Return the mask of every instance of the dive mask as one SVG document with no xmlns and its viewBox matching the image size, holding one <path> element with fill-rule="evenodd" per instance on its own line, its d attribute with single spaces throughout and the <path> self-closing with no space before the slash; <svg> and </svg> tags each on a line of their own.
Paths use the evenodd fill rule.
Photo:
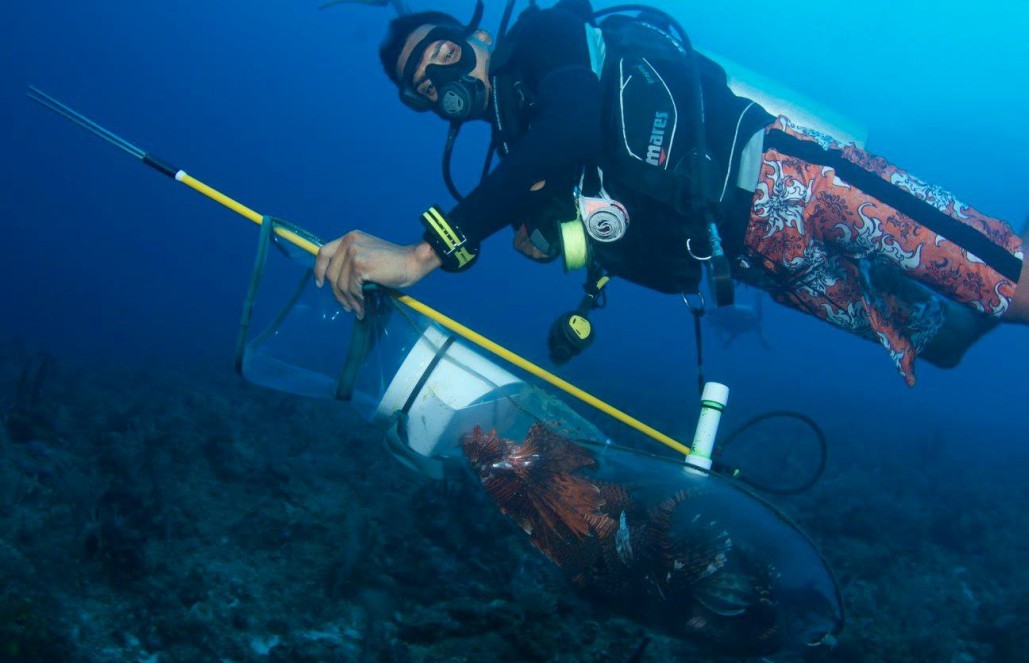
<svg viewBox="0 0 1029 663">
<path fill-rule="evenodd" d="M 399 84 L 401 101 L 408 107 L 420 112 L 431 110 L 444 119 L 453 122 L 462 122 L 472 118 L 486 108 L 488 92 L 485 83 L 470 75 L 478 63 L 474 49 L 468 40 L 478 28 L 483 9 L 481 0 L 477 4 L 475 13 L 471 22 L 463 28 L 448 26 L 436 26 L 415 46 L 408 58 Z M 431 64 L 426 67 L 425 79 L 431 81 L 437 92 L 437 100 L 433 101 L 420 94 L 417 89 L 422 81 L 414 82 L 414 75 L 428 48 L 440 40 L 456 43 L 460 48 L 460 56 L 457 61 L 446 65 Z"/>
</svg>

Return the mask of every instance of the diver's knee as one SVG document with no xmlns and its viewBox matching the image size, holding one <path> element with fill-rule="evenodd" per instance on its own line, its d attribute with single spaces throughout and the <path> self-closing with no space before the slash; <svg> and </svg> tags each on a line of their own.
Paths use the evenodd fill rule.
<svg viewBox="0 0 1029 663">
<path fill-rule="evenodd" d="M 1004 315 L 1004 321 L 1009 322 L 1018 322 L 1024 324 L 1029 324 L 1029 260 L 1023 258 L 1021 270 L 1019 279 L 1015 286 L 1015 291 L 1008 309 Z M 1024 248 L 1029 248 L 1029 220 L 1028 218 L 1022 236 Z"/>
<path fill-rule="evenodd" d="M 960 363 L 964 355 L 967 348 L 961 349 L 953 347 L 946 347 L 947 344 L 931 344 L 925 348 L 918 357 L 939 368 L 946 369 L 951 369 L 957 367 Z"/>
<path fill-rule="evenodd" d="M 1008 308 L 1003 317 L 1004 322 L 1015 322 L 1025 324 L 1029 324 L 1029 262 L 1023 262 L 1023 265 L 1020 278 L 1015 287 L 1015 291 Z"/>
<path fill-rule="evenodd" d="M 933 338 L 918 356 L 939 368 L 949 369 L 958 366 L 969 348 L 1000 323 L 998 319 L 981 313 L 951 301 L 943 301 L 944 322 Z"/>
<path fill-rule="evenodd" d="M 1001 319 L 1002 321 L 1010 323 L 1029 324 L 1029 297 L 1023 302 L 1013 301 Z M 1029 287 L 1025 289 L 1029 292 Z"/>
</svg>

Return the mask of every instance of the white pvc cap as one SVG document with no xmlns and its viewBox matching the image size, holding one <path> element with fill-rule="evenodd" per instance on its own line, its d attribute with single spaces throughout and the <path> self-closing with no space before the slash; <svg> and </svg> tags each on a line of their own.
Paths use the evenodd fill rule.
<svg viewBox="0 0 1029 663">
<path fill-rule="evenodd" d="M 712 467 L 712 454 L 723 408 L 727 403 L 729 391 L 727 386 L 721 383 L 707 382 L 704 387 L 702 394 L 702 403 L 717 403 L 717 406 L 702 405 L 697 427 L 691 448 L 691 452 L 686 459 L 686 464 L 708 470 Z"/>
<path fill-rule="evenodd" d="M 729 387 L 723 384 L 715 382 L 707 382 L 704 386 L 701 401 L 712 401 L 717 402 L 724 406 L 727 404 L 729 393 Z"/>
</svg>

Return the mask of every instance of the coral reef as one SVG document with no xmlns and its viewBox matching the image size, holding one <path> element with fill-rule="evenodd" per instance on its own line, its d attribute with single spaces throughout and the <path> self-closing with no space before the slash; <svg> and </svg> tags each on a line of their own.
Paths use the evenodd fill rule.
<svg viewBox="0 0 1029 663">
<path fill-rule="evenodd" d="M 218 371 L 73 363 L 14 345 L 0 345 L 0 545 L 0 661 L 397 661 L 532 661 L 625 663 L 642 649 L 641 661 L 739 660 L 699 653 L 694 645 L 626 619 L 588 600 L 496 508 L 471 472 L 444 483 L 431 483 L 398 466 L 380 444 L 381 431 L 362 423 L 344 404 L 303 400 L 252 387 Z M 817 489 L 782 504 L 818 542 L 840 578 L 849 619 L 837 649 L 812 651 L 807 660 L 863 661 L 1009 661 L 1020 656 L 1025 637 L 1027 572 L 1024 565 L 1026 487 L 1015 469 L 948 463 L 946 451 L 937 462 L 949 469 L 947 477 L 900 453 L 881 457 L 834 447 L 833 464 Z M 547 516 L 550 528 L 567 520 L 560 509 Z M 869 490 L 869 483 L 892 480 L 890 490 Z"/>
</svg>

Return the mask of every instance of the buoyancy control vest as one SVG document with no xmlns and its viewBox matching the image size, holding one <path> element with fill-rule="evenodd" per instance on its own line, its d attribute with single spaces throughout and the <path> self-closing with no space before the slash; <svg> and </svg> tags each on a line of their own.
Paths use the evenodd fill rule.
<svg viewBox="0 0 1029 663">
<path fill-rule="evenodd" d="M 690 255 L 705 256 L 707 236 L 702 220 L 694 217 L 691 197 L 700 157 L 693 112 L 698 87 L 685 53 L 657 12 L 638 16 L 614 15 L 603 19 L 597 32 L 589 2 L 561 3 L 577 10 L 585 22 L 587 39 L 602 37 L 602 42 L 591 46 L 592 64 L 603 86 L 603 152 L 597 163 L 586 165 L 585 191 L 597 190 L 601 172 L 606 190 L 627 207 L 632 222 L 624 237 L 612 243 L 587 240 L 591 257 L 612 274 L 668 294 L 696 290 L 701 277 L 700 263 Z M 709 179 L 708 200 L 719 201 L 724 223 L 742 215 L 734 212 L 737 153 L 752 134 L 772 121 L 773 117 L 753 101 L 735 95 L 729 88 L 724 70 L 712 60 L 699 56 Z M 500 50 L 494 54 L 494 140 L 502 157 L 523 132 L 532 127 L 533 96 L 519 78 L 516 53 L 520 37 L 517 24 Z M 553 202 L 526 223 L 528 232 L 550 245 L 559 235 L 554 226 L 577 215 L 571 191 L 557 193 Z M 722 231 L 731 239 L 740 234 L 735 227 Z M 532 6 L 526 12 L 542 11 Z"/>
<path fill-rule="evenodd" d="M 706 157 L 699 153 L 691 112 L 699 89 L 685 60 L 688 56 L 657 15 L 634 17 L 615 15 L 604 20 L 601 27 L 606 52 L 601 76 L 605 103 L 605 150 L 601 165 L 606 177 L 620 181 L 633 190 L 665 205 L 682 216 L 691 211 L 691 181 L 698 173 L 697 160 Z M 720 200 L 724 181 L 731 181 L 737 159 L 735 153 L 753 133 L 774 119 L 753 101 L 735 95 L 729 88 L 725 71 L 716 62 L 697 54 L 702 95 L 708 167 L 712 175 L 706 196 L 714 201 Z"/>
</svg>

